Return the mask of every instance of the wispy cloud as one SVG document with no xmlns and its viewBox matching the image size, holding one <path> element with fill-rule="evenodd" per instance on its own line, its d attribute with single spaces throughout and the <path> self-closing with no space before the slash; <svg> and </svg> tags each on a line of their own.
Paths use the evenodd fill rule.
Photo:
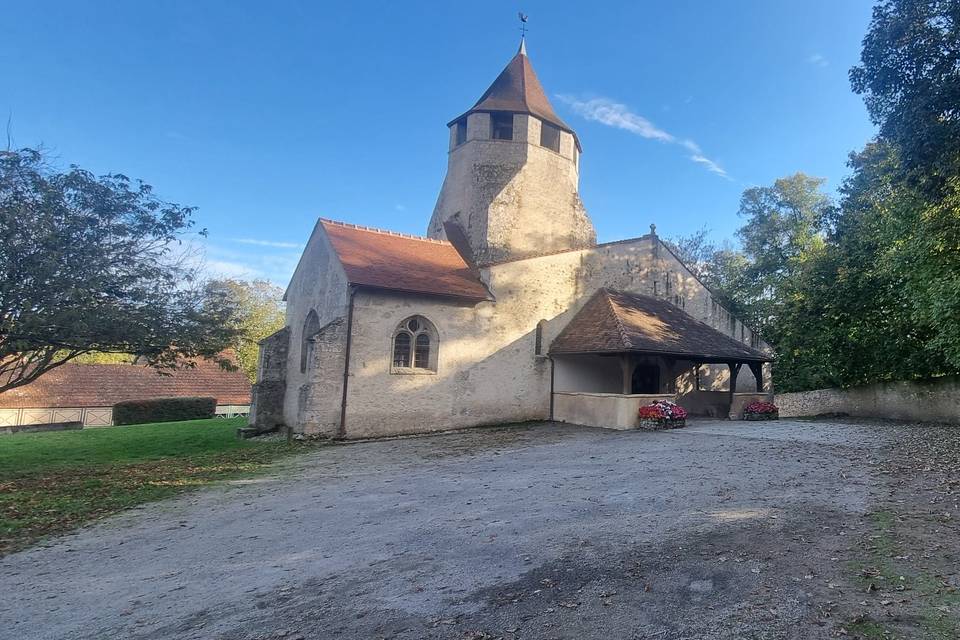
<svg viewBox="0 0 960 640">
<path fill-rule="evenodd" d="M 819 53 L 814 53 L 807 57 L 806 61 L 810 64 L 820 67 L 825 67 L 829 66 L 829 62 L 826 57 Z"/>
<path fill-rule="evenodd" d="M 299 260 L 301 246 L 290 243 L 275 243 L 281 246 L 266 245 L 262 251 L 250 251 L 238 247 L 234 244 L 238 239 L 224 239 L 224 244 L 217 244 L 207 239 L 196 239 L 176 248 L 177 255 L 188 264 L 200 271 L 203 276 L 214 279 L 227 278 L 247 280 L 266 279 L 282 287 L 287 284 Z"/>
<path fill-rule="evenodd" d="M 230 240 L 237 243 L 243 244 L 277 248 L 286 248 L 293 249 L 302 247 L 302 245 L 298 243 L 274 241 L 248 238 L 231 238 Z"/>
<path fill-rule="evenodd" d="M 398 212 L 405 212 L 407 208 L 406 207 L 405 205 L 399 203 L 394 205 L 394 209 Z"/>
<path fill-rule="evenodd" d="M 645 138 L 666 142 L 671 142 L 675 140 L 672 135 L 658 128 L 650 121 L 642 116 L 631 112 L 627 106 L 605 98 L 595 98 L 583 100 L 567 95 L 557 95 L 558 99 L 570 106 L 580 116 L 612 127 L 625 130 Z"/>
<path fill-rule="evenodd" d="M 557 99 L 570 106 L 573 111 L 585 119 L 595 121 L 605 125 L 624 130 L 644 138 L 664 143 L 682 146 L 690 153 L 689 159 L 704 166 L 707 170 L 726 179 L 731 179 L 725 170 L 717 163 L 704 155 L 699 145 L 689 139 L 680 139 L 653 124 L 650 120 L 630 110 L 626 105 L 604 97 L 582 99 L 569 95 L 558 94 Z"/>
<path fill-rule="evenodd" d="M 679 143 L 691 152 L 690 159 L 694 162 L 703 165 L 709 171 L 726 179 L 731 179 L 725 170 L 719 164 L 703 155 L 702 151 L 699 146 L 693 140 L 685 139 Z"/>
</svg>

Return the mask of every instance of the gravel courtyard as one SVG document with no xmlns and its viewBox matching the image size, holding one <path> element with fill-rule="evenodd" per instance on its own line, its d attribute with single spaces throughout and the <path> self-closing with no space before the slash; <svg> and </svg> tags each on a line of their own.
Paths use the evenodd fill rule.
<svg viewBox="0 0 960 640">
<path fill-rule="evenodd" d="M 140 508 L 33 549 L 0 559 L 0 639 L 132 638 L 305 639 L 347 638 L 450 639 L 786 638 L 871 637 L 935 637 L 952 631 L 960 605 L 948 574 L 958 537 L 951 514 L 956 506 L 951 479 L 915 471 L 910 460 L 926 466 L 940 453 L 928 446 L 953 430 L 857 421 L 695 422 L 681 431 L 618 432 L 549 424 L 483 429 L 450 434 L 326 447 L 278 466 L 275 473 Z M 901 544 L 922 547 L 923 567 L 910 564 L 922 551 L 896 552 Z M 927 577 L 943 582 L 932 596 L 924 591 Z"/>
</svg>

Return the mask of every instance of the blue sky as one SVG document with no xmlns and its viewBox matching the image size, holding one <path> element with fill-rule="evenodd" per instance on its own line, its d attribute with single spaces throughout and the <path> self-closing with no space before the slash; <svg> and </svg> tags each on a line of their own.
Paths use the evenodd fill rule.
<svg viewBox="0 0 960 640">
<path fill-rule="evenodd" d="M 707 225 L 716 240 L 731 237 L 740 223 L 736 213 L 742 189 L 799 171 L 827 178 L 831 192 L 847 174 L 846 157 L 874 134 L 861 99 L 850 91 L 846 72 L 857 61 L 873 3 L 860 0 L 587 3 L 575 2 L 403 3 L 186 1 L 159 2 L 10 2 L 0 27 L 0 114 L 11 117 L 15 146 L 47 145 L 63 163 L 145 179 L 164 199 L 198 207 L 197 223 L 210 231 L 205 247 L 209 269 L 218 274 L 268 278 L 284 285 L 317 217 L 322 216 L 418 234 L 424 233 L 446 168 L 447 122 L 471 106 L 515 53 L 518 43 L 517 10 L 530 14 L 528 54 L 558 113 L 577 130 L 582 143 L 581 194 L 603 241 L 641 235 L 653 221 L 662 236 L 685 234 Z"/>
</svg>

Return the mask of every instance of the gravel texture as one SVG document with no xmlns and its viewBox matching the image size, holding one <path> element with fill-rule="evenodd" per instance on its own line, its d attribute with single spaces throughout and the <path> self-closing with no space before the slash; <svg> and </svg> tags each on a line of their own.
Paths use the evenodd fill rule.
<svg viewBox="0 0 960 640">
<path fill-rule="evenodd" d="M 865 515 L 877 498 L 874 466 L 858 463 L 891 447 L 896 429 L 853 421 L 731 422 L 692 420 L 685 429 L 657 432 L 618 432 L 546 423 L 326 447 L 278 465 L 270 476 L 235 482 L 133 510 L 39 547 L 0 559 L 0 639 L 130 638 L 145 639 L 389 638 L 406 639 L 827 638 L 840 630 L 828 600 L 831 580 L 842 581 L 851 540 L 866 533 Z"/>
</svg>

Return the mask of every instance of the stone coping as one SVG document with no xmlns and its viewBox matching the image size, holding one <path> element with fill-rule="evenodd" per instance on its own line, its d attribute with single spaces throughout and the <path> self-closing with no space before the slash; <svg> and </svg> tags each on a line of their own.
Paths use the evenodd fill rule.
<svg viewBox="0 0 960 640">
<path fill-rule="evenodd" d="M 568 391 L 553 391 L 555 395 L 585 396 L 598 397 L 629 398 L 667 400 L 672 400 L 676 398 L 676 394 L 626 394 L 612 393 L 590 392 Z"/>
</svg>

